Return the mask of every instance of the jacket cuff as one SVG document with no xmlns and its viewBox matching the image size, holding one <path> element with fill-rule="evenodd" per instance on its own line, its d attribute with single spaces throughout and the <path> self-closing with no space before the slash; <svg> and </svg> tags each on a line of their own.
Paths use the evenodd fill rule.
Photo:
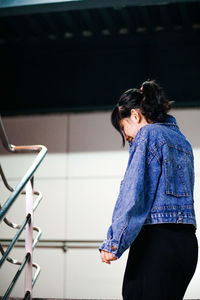
<svg viewBox="0 0 200 300">
<path fill-rule="evenodd" d="M 103 250 L 104 250 L 109 252 L 113 254 L 116 258 L 121 258 L 119 257 L 123 254 L 119 251 L 119 246 L 118 242 L 110 240 L 104 240 L 104 241 L 99 248 L 100 253 L 102 249 Z"/>
</svg>

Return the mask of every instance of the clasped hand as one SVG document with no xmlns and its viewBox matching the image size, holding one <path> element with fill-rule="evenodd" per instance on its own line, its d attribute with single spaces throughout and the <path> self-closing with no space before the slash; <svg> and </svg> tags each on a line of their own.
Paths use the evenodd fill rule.
<svg viewBox="0 0 200 300">
<path fill-rule="evenodd" d="M 118 259 L 111 253 L 107 251 L 101 250 L 101 258 L 102 262 L 104 262 L 108 264 L 112 263 L 110 262 L 116 260 Z"/>
</svg>

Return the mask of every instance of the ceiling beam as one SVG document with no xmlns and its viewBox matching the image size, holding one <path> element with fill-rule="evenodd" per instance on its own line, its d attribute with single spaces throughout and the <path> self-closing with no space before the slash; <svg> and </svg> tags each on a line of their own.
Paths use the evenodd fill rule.
<svg viewBox="0 0 200 300">
<path fill-rule="evenodd" d="M 165 27 L 165 29 L 169 31 L 170 30 L 172 29 L 172 25 L 169 14 L 168 9 L 168 7 L 166 6 L 160 6 L 159 8 L 160 10 L 161 18 Z"/>
<path fill-rule="evenodd" d="M 73 34 L 78 37 L 79 35 L 80 37 L 80 30 L 77 24 L 74 20 L 69 13 L 70 12 L 61 12 L 61 16 L 68 29 L 71 30 L 72 34 Z"/>
<path fill-rule="evenodd" d="M 91 17 L 90 12 L 87 10 L 81 10 L 81 15 L 83 19 L 87 26 L 93 33 L 98 34 L 98 31 L 96 27 L 97 27 L 95 21 L 94 23 Z"/>
<path fill-rule="evenodd" d="M 147 9 L 147 7 L 143 6 L 144 7 L 139 7 L 140 12 L 145 24 L 148 29 L 148 30 L 153 31 L 154 31 L 154 29 L 153 25 L 151 21 L 151 19 L 149 15 L 149 13 Z"/>
<path fill-rule="evenodd" d="M 103 8 L 99 10 L 100 13 L 105 23 L 112 35 L 116 35 L 117 33 L 117 29 L 111 16 L 107 10 Z"/>
<path fill-rule="evenodd" d="M 105 0 L 8 0 L 10 1 L 4 0 L 0 0 L 0 16 L 6 16 L 27 14 L 51 12 L 72 10 L 76 10 L 96 8 L 116 7 L 117 8 L 129 6 L 138 6 L 159 5 L 164 5 L 174 3 L 193 2 L 193 0 L 109 0 L 111 1 Z M 200 0 L 195 0 L 199 2 Z"/>
<path fill-rule="evenodd" d="M 133 33 L 136 31 L 136 26 L 135 21 L 134 19 L 130 17 L 128 9 L 125 7 L 121 9 L 120 12 L 121 15 L 129 31 Z"/>
<path fill-rule="evenodd" d="M 178 6 L 178 8 L 179 8 L 182 19 L 183 27 L 184 25 L 185 29 L 190 29 L 192 25 L 191 22 L 189 15 L 187 11 L 187 9 L 184 3 L 180 3 Z"/>
</svg>

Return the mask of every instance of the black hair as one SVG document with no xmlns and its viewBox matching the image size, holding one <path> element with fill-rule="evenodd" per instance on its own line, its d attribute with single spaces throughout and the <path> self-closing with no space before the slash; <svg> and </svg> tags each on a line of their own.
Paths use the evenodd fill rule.
<svg viewBox="0 0 200 300">
<path fill-rule="evenodd" d="M 162 87 L 158 83 L 156 80 L 152 80 L 148 79 L 148 80 L 143 82 L 140 89 L 134 88 L 128 90 L 123 93 L 120 97 L 118 102 L 114 108 L 111 115 L 111 123 L 122 136 L 123 146 L 125 146 L 125 140 L 123 131 L 120 125 L 120 120 L 127 117 L 130 117 L 131 113 L 131 109 L 135 109 L 138 108 L 144 116 L 147 122 L 153 123 L 158 122 L 162 123 L 166 121 L 167 113 L 171 108 L 171 106 L 174 101 L 167 100 Z"/>
</svg>

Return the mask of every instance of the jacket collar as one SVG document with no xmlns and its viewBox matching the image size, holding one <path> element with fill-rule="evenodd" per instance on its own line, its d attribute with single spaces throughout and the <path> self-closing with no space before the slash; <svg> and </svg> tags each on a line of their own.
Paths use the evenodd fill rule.
<svg viewBox="0 0 200 300">
<path fill-rule="evenodd" d="M 158 125 L 162 125 L 167 126 L 173 130 L 177 131 L 181 131 L 180 130 L 175 117 L 169 114 L 167 114 L 167 118 L 166 118 L 165 122 L 161 123 L 157 122 L 152 124 Z M 129 152 L 135 143 L 134 142 L 139 133 L 143 127 L 138 131 L 138 133 L 137 132 L 136 136 L 133 142 L 132 143 L 129 141 L 128 140 L 129 148 Z"/>
<path fill-rule="evenodd" d="M 166 119 L 165 122 L 161 123 L 154 123 L 157 124 L 171 127 L 171 129 L 173 129 L 177 131 L 178 131 L 180 130 L 175 117 L 171 115 L 168 114 Z"/>
<path fill-rule="evenodd" d="M 177 123 L 176 118 L 173 116 L 168 114 L 166 119 L 164 123 L 160 123 L 158 124 L 170 125 L 174 125 L 178 126 Z"/>
</svg>

